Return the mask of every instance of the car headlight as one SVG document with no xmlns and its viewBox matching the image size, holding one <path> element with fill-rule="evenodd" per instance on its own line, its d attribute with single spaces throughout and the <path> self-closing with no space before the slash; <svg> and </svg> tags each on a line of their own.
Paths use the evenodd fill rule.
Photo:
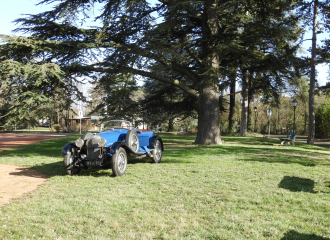
<svg viewBox="0 0 330 240">
<path fill-rule="evenodd" d="M 99 140 L 98 138 L 98 146 L 101 147 L 105 147 L 106 145 L 106 140 L 104 138 L 100 138 Z"/>
<path fill-rule="evenodd" d="M 75 141 L 75 145 L 80 148 L 84 145 L 84 140 L 80 138 L 79 138 Z"/>
</svg>

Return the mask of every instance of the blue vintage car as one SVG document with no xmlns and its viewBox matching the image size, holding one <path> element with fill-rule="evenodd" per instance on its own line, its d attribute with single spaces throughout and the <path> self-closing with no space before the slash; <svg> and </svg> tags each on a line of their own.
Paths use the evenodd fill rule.
<svg viewBox="0 0 330 240">
<path fill-rule="evenodd" d="M 138 157 L 149 156 L 154 163 L 160 163 L 164 149 L 162 139 L 152 131 L 142 132 L 139 130 L 132 127 L 130 122 L 121 120 L 113 120 L 101 124 L 101 133 L 85 133 L 73 143 L 72 142 L 65 145 L 62 150 L 64 169 L 70 175 L 79 174 L 82 168 L 86 169 L 95 166 L 100 166 L 104 168 L 112 168 L 113 176 L 121 176 L 125 174 L 127 167 L 127 161 L 128 157 L 134 158 Z"/>
</svg>

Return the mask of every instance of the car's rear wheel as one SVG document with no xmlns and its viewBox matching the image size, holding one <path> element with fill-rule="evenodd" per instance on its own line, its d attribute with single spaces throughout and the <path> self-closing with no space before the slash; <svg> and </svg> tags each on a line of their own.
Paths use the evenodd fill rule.
<svg viewBox="0 0 330 240">
<path fill-rule="evenodd" d="M 137 134 L 135 130 L 129 130 L 126 135 L 125 141 L 128 146 L 135 152 L 138 152 L 139 150 L 139 139 Z"/>
<path fill-rule="evenodd" d="M 117 152 L 113 155 L 112 160 L 112 167 L 113 175 L 116 176 L 121 176 L 125 174 L 127 166 L 127 155 L 125 149 L 124 149 L 120 147 Z"/>
<path fill-rule="evenodd" d="M 160 140 L 157 140 L 155 146 L 154 150 L 152 152 L 152 157 L 151 157 L 153 162 L 155 163 L 159 163 L 161 162 L 162 154 L 162 149 Z"/>
<path fill-rule="evenodd" d="M 74 158 L 73 155 L 72 150 L 70 150 L 67 155 L 64 156 L 63 160 L 63 164 L 64 168 L 67 173 L 68 174 L 72 176 L 72 175 L 76 175 L 79 174 L 81 169 L 79 167 L 73 166 L 74 162 Z"/>
</svg>

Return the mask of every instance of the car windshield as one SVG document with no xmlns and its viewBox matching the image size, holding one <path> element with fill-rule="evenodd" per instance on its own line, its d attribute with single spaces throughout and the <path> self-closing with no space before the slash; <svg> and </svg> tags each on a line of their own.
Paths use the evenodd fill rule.
<svg viewBox="0 0 330 240">
<path fill-rule="evenodd" d="M 102 125 L 102 131 L 108 130 L 114 128 L 121 128 L 130 129 L 128 128 L 132 125 L 131 124 L 129 121 L 119 120 L 112 120 L 110 121 L 104 122 Z"/>
</svg>

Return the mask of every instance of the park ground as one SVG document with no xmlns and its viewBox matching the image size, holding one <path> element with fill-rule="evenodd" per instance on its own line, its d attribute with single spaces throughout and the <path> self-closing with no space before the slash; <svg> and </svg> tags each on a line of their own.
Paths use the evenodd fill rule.
<svg viewBox="0 0 330 240">
<path fill-rule="evenodd" d="M 75 140 L 80 135 L 64 136 L 0 152 L 0 164 L 16 167 L 19 174 L 9 173 L 10 177 L 35 177 L 43 180 L 36 191 L 30 192 L 0 207 L 0 239 L 82 239 L 89 235 L 93 239 L 314 239 L 319 240 L 330 239 L 330 153 L 329 148 L 308 145 L 298 141 L 295 146 L 280 146 L 280 140 L 258 136 L 243 137 L 223 136 L 224 144 L 219 146 L 197 146 L 192 144 L 196 135 L 183 135 L 161 134 L 165 144 L 164 156 L 161 164 L 151 164 L 149 159 L 130 160 L 125 176 L 114 178 L 111 171 L 102 169 L 82 170 L 80 176 L 68 176 L 64 174 L 60 150 L 65 143 Z M 26 174 L 27 170 L 34 170 L 33 174 Z"/>
<path fill-rule="evenodd" d="M 0 206 L 3 205 L 36 189 L 48 178 L 47 175 L 41 173 L 33 169 L 19 166 L 4 164 L 0 164 Z M 58 137 L 66 136 L 68 134 L 42 133 L 43 132 L 37 133 L 16 132 L 14 133 L 1 133 L 0 138 L 0 151 L 7 150 L 26 145 L 28 145 L 42 141 Z"/>
</svg>

